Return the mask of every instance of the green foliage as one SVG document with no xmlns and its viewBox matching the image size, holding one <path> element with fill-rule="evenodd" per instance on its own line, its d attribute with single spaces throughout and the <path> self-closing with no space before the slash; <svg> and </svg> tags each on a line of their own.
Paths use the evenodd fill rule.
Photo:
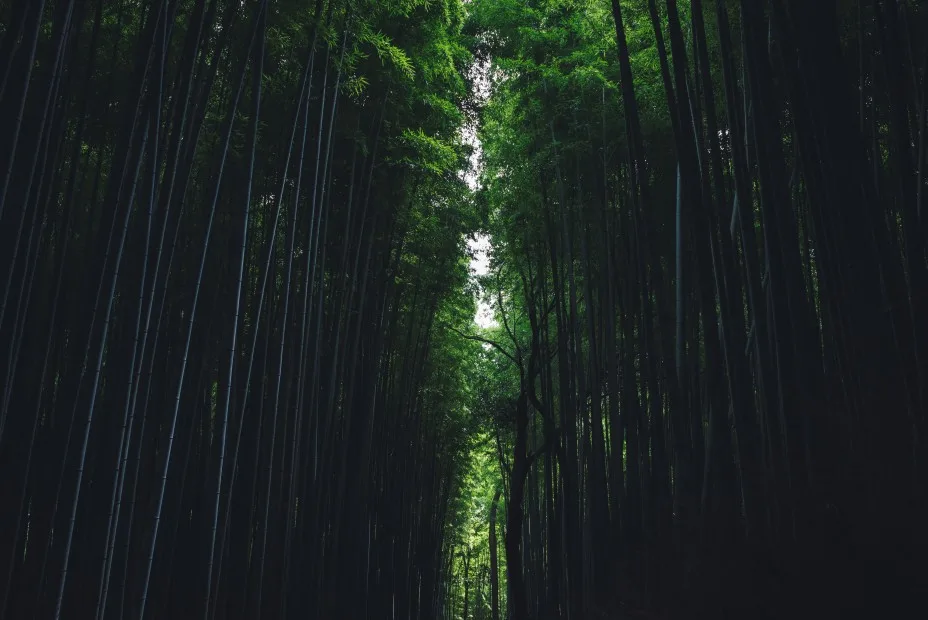
<svg viewBox="0 0 928 620">
<path fill-rule="evenodd" d="M 412 167 L 422 167 L 434 173 L 441 175 L 458 169 L 458 155 L 453 148 L 427 135 L 421 129 L 413 130 L 405 129 L 401 137 L 401 144 L 408 149 L 409 154 L 402 157 L 401 161 Z"/>
<path fill-rule="evenodd" d="M 369 44 L 375 51 L 381 62 L 388 62 L 404 79 L 413 80 L 415 76 L 415 70 L 411 61 L 404 51 L 393 44 L 387 36 L 380 32 L 373 32 L 368 28 L 367 24 L 363 24 L 362 28 L 357 37 L 358 44 Z"/>
</svg>

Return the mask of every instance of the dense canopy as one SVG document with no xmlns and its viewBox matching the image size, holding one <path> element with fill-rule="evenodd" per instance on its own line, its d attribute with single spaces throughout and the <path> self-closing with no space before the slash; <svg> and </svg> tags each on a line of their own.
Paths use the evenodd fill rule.
<svg viewBox="0 0 928 620">
<path fill-rule="evenodd" d="M 0 618 L 404 618 L 453 620 L 928 617 L 928 232 L 928 2 L 911 0 L 0 0 Z"/>
</svg>

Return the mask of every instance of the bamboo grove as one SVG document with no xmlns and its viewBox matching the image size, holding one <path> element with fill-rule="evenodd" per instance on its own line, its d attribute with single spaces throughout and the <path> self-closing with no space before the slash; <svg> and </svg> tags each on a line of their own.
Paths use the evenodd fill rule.
<svg viewBox="0 0 928 620">
<path fill-rule="evenodd" d="M 461 474 L 465 375 L 449 371 L 468 347 L 439 333 L 438 323 L 466 327 L 473 316 L 464 233 L 476 228 L 461 172 L 468 158 L 460 132 L 467 111 L 469 52 L 462 40 L 463 8 L 457 0 L 311 0 L 18 0 L 0 5 L 0 145 L 0 218 L 2 405 L 0 412 L 0 618 L 438 617 L 448 516 Z"/>
<path fill-rule="evenodd" d="M 495 310 L 497 326 L 468 336 L 484 341 L 487 372 L 507 372 L 511 379 L 484 402 L 502 439 L 499 460 L 505 483 L 509 618 L 623 618 L 621 610 L 678 617 L 833 618 L 866 615 L 917 617 L 925 613 L 926 569 L 917 559 L 926 547 L 926 346 L 925 161 L 928 16 L 923 3 L 900 0 L 819 1 L 799 0 L 474 0 L 468 31 L 494 85 L 482 120 L 483 172 L 478 198 L 493 245 L 493 261 L 482 285 Z"/>
<path fill-rule="evenodd" d="M 675 617 L 751 618 L 920 617 L 928 613 L 926 419 L 928 408 L 928 263 L 925 209 L 928 102 L 928 6 L 918 0 L 0 0 L 0 618 L 431 618 L 497 620 Z M 473 278 L 474 235 L 490 244 L 487 273 Z M 475 324 L 478 299 L 496 321 Z"/>
</svg>

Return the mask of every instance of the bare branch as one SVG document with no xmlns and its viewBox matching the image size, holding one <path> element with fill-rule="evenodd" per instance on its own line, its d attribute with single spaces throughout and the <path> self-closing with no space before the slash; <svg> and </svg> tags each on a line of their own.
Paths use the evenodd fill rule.
<svg viewBox="0 0 928 620">
<path fill-rule="evenodd" d="M 511 340 L 512 340 L 520 360 L 523 356 L 523 353 L 515 336 L 509 325 L 504 306 L 502 296 L 501 269 L 496 272 L 497 284 L 497 299 L 504 327 Z"/>
<path fill-rule="evenodd" d="M 472 334 L 467 334 L 450 325 L 444 325 L 449 329 L 465 339 L 476 341 L 492 346 L 518 366 L 521 368 L 521 363 L 499 343 L 481 336 Z"/>
</svg>

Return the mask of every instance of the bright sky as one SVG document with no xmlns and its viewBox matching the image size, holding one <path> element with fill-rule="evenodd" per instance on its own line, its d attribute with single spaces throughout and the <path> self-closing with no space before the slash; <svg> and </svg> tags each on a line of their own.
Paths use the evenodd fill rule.
<svg viewBox="0 0 928 620">
<path fill-rule="evenodd" d="M 470 267 L 473 275 L 478 276 L 486 275 L 489 270 L 489 250 L 491 250 L 491 241 L 488 235 L 481 234 L 474 240 L 469 240 L 468 244 L 470 249 L 474 252 L 474 257 L 471 261 Z M 492 307 L 481 298 L 478 301 L 478 305 L 474 321 L 480 328 L 488 328 L 498 325 L 493 316 Z"/>
<path fill-rule="evenodd" d="M 480 141 L 474 126 L 466 126 L 462 132 L 464 141 L 474 148 L 470 158 L 470 168 L 465 175 L 465 181 L 472 190 L 477 190 L 481 184 L 479 178 L 482 167 L 482 150 Z M 489 270 L 489 254 L 492 249 L 492 243 L 490 237 L 485 234 L 478 234 L 476 238 L 468 241 L 469 248 L 474 254 L 470 267 L 472 275 L 476 277 L 486 275 Z M 472 67 L 475 75 L 474 85 L 477 97 L 484 101 L 489 97 L 490 86 L 489 73 L 489 63 L 482 63 Z M 474 321 L 479 327 L 484 328 L 492 327 L 497 325 L 493 315 L 492 307 L 482 299 L 482 294 L 479 299 Z"/>
</svg>

